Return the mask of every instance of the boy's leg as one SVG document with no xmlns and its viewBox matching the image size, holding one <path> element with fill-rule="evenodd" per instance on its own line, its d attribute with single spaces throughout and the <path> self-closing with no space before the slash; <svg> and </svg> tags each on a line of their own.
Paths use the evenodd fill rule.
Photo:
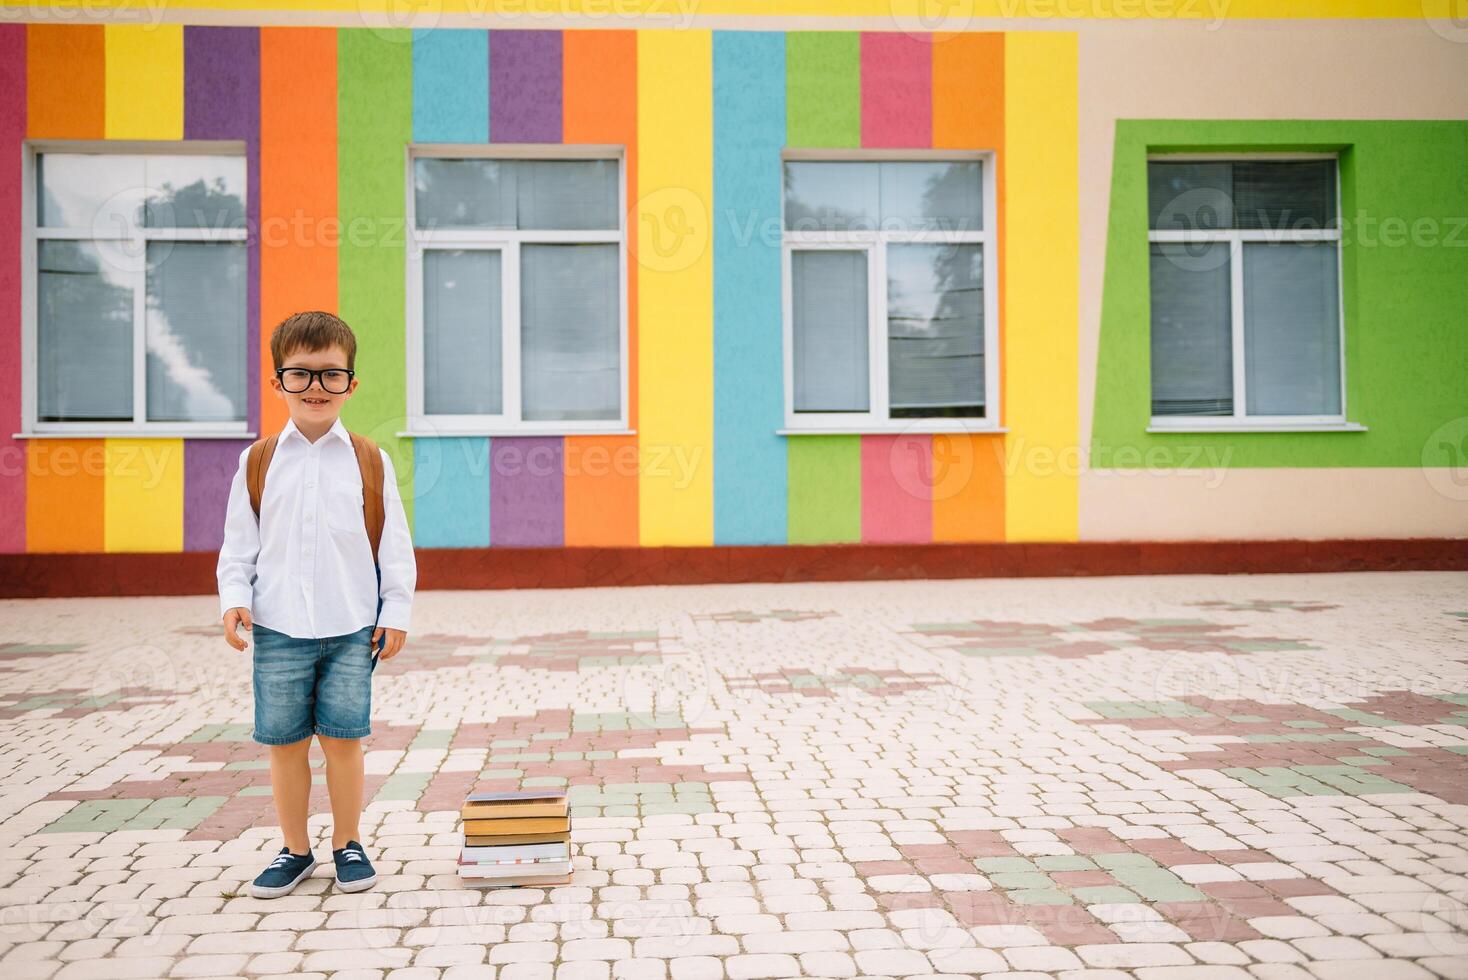
<svg viewBox="0 0 1468 980">
<path fill-rule="evenodd" d="M 359 824 L 362 807 L 364 778 L 364 757 L 360 739 L 336 738 L 317 733 L 317 737 L 326 756 L 326 777 L 333 815 L 332 850 L 342 849 L 349 841 L 361 840 Z"/>
<path fill-rule="evenodd" d="M 311 779 L 309 760 L 310 737 L 290 744 L 270 746 L 270 767 L 273 793 L 277 816 L 283 831 L 284 843 L 292 854 L 305 854 L 311 849 L 307 829 L 307 818 Z"/>
</svg>

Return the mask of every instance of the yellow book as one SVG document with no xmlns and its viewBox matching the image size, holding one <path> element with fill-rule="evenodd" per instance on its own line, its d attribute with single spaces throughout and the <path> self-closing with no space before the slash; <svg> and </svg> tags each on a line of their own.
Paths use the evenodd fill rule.
<svg viewBox="0 0 1468 980">
<path fill-rule="evenodd" d="M 569 820 L 565 817 L 533 817 L 527 818 L 492 819 L 471 819 L 463 821 L 463 831 L 464 835 L 487 836 L 496 836 L 512 834 L 533 834 L 563 832 L 569 831 Z"/>
</svg>

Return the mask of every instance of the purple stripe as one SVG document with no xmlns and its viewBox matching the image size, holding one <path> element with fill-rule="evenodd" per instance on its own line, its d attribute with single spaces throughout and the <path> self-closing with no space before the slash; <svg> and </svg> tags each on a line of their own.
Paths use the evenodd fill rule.
<svg viewBox="0 0 1468 980">
<path fill-rule="evenodd" d="M 562 141 L 562 35 L 560 31 L 520 30 L 494 30 L 489 32 L 490 110 L 490 139 L 495 142 L 533 142 L 558 143 Z"/>
<path fill-rule="evenodd" d="M 259 254 L 260 186 L 259 163 L 259 33 L 256 27 L 184 27 L 185 107 L 185 139 L 243 140 L 247 148 L 247 249 L 246 372 L 247 418 L 252 431 L 258 431 L 260 420 L 260 327 Z M 243 443 L 232 440 L 186 440 L 184 550 L 217 550 L 221 542 L 225 502 Z"/>
<path fill-rule="evenodd" d="M 563 441 L 561 437 L 495 437 L 491 441 L 490 510 L 491 525 L 490 546 L 562 546 L 564 541 L 564 498 Z"/>
<path fill-rule="evenodd" d="M 217 551 L 221 546 L 230 486 L 238 469 L 239 456 L 249 443 L 244 440 L 222 439 L 185 439 L 184 510 L 185 519 L 183 551 Z"/>
</svg>

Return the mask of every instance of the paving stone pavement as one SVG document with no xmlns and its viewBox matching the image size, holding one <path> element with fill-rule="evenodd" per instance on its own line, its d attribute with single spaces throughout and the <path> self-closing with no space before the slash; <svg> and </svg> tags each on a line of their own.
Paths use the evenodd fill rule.
<svg viewBox="0 0 1468 980">
<path fill-rule="evenodd" d="M 363 834 L 381 879 L 369 893 L 338 894 L 330 880 L 328 799 L 318 767 L 311 826 L 322 867 L 292 897 L 255 901 L 244 888 L 279 846 L 264 748 L 251 741 L 250 661 L 220 639 L 212 597 L 0 601 L 0 976 L 72 978 L 263 976 L 637 980 L 788 977 L 1353 978 L 1468 977 L 1468 574 L 1397 573 L 856 583 L 420 593 L 406 651 L 376 670 Z M 576 857 L 573 884 L 550 889 L 466 890 L 455 878 L 458 803 L 468 789 L 568 786 Z"/>
</svg>

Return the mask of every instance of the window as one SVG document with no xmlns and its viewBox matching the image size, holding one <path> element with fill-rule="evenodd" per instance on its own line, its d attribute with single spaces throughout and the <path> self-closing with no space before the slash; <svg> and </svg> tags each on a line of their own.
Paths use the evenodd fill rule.
<svg viewBox="0 0 1468 980">
<path fill-rule="evenodd" d="M 850 159 L 792 158 L 784 161 L 784 252 L 787 431 L 956 431 L 998 428 L 996 250 L 990 246 L 985 217 L 994 213 L 991 158 L 976 153 L 903 159 Z"/>
<path fill-rule="evenodd" d="M 247 335 L 246 163 L 242 147 L 177 143 L 125 152 L 59 144 L 30 148 L 29 244 L 23 301 L 26 307 L 26 426 L 29 434 L 246 435 Z"/>
<path fill-rule="evenodd" d="M 1339 281 L 1340 235 L 1336 159 L 1219 159 L 1154 157 L 1148 164 L 1153 428 L 1344 426 L 1342 340 Z"/>
<path fill-rule="evenodd" d="M 413 155 L 411 211 L 415 233 L 409 255 L 413 318 L 409 394 L 415 434 L 576 433 L 626 429 L 623 200 L 620 151 L 580 147 L 583 155 L 554 157 L 464 156 Z"/>
</svg>

